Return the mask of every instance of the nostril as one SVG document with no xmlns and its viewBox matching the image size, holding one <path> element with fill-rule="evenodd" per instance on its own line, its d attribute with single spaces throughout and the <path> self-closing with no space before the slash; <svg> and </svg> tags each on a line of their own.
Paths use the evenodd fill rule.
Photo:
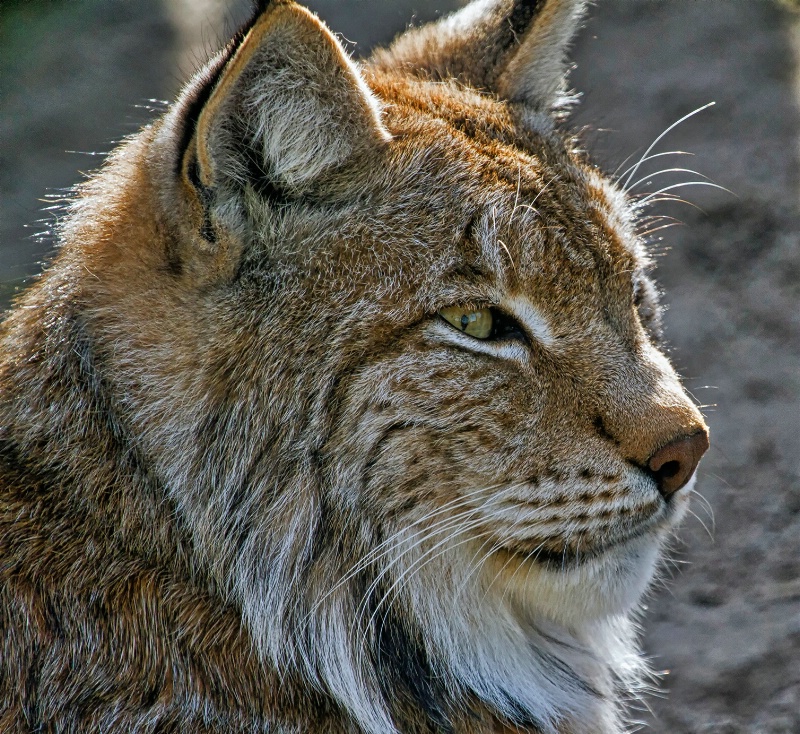
<svg viewBox="0 0 800 734">
<path fill-rule="evenodd" d="M 688 483 L 694 473 L 701 458 L 709 446 L 708 436 L 705 430 L 689 436 L 685 436 L 674 440 L 654 453 L 648 461 L 647 465 L 662 495 L 668 498 Z"/>
<path fill-rule="evenodd" d="M 681 464 L 677 461 L 667 461 L 656 473 L 659 478 L 670 479 L 678 475 L 681 469 Z"/>
</svg>

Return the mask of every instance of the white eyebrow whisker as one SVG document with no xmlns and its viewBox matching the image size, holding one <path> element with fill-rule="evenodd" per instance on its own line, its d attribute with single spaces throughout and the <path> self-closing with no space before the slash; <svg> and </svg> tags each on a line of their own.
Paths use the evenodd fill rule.
<svg viewBox="0 0 800 734">
<path fill-rule="evenodd" d="M 695 115 L 717 104 L 712 101 L 694 110 L 670 125 L 658 136 L 655 139 L 645 151 L 643 155 L 631 171 L 623 185 L 623 190 L 627 190 L 629 184 L 639 168 L 656 145 L 670 132 L 682 123 Z"/>
<path fill-rule="evenodd" d="M 627 189 L 628 192 L 632 191 L 641 184 L 649 181 L 658 176 L 670 173 L 689 173 L 700 177 L 700 178 L 708 180 L 708 176 L 694 170 L 685 168 L 668 168 L 646 175 L 640 178 Z"/>
<path fill-rule="evenodd" d="M 514 216 L 518 208 L 519 201 L 521 189 L 521 162 L 517 162 L 518 169 L 517 184 L 514 202 L 510 216 L 509 223 L 513 222 Z"/>
<path fill-rule="evenodd" d="M 682 188 L 693 186 L 704 186 L 721 190 L 733 194 L 730 190 L 723 186 L 707 181 L 691 181 L 671 185 L 663 188 L 646 196 L 637 202 L 637 207 L 643 207 L 654 198 L 672 190 Z"/>
<path fill-rule="evenodd" d="M 664 152 L 656 153 L 645 157 L 641 159 L 635 164 L 629 167 L 618 176 L 615 172 L 615 176 L 618 180 L 625 176 L 638 166 L 653 159 L 666 156 L 675 155 L 682 155 L 693 156 L 696 154 L 685 151 L 666 151 Z M 623 187 L 623 191 L 627 190 L 627 188 Z"/>
<path fill-rule="evenodd" d="M 516 265 L 509 249 L 505 242 L 501 239 L 497 237 L 497 242 L 503 249 L 506 253 L 512 266 L 512 268 L 516 275 L 517 271 Z"/>
</svg>

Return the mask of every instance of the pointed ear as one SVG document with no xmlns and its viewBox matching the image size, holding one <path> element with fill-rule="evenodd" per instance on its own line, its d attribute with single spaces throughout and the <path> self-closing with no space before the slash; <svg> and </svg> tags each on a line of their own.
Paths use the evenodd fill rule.
<svg viewBox="0 0 800 734">
<path fill-rule="evenodd" d="M 398 38 L 388 50 L 382 50 L 375 53 L 374 62 L 381 67 L 402 68 L 411 73 L 439 80 L 454 78 L 470 86 L 493 93 L 506 100 L 524 103 L 540 111 L 556 108 L 563 95 L 567 68 L 566 53 L 569 43 L 578 28 L 587 0 L 475 0 L 462 10 L 433 24 L 409 31 Z"/>
<path fill-rule="evenodd" d="M 184 155 L 184 175 L 210 191 L 232 184 L 252 183 L 259 189 L 296 195 L 327 171 L 341 166 L 358 151 L 371 148 L 389 136 L 381 124 L 379 105 L 339 42 L 313 14 L 294 3 L 275 0 L 266 6 L 225 64 L 197 118 L 195 129 Z"/>
</svg>

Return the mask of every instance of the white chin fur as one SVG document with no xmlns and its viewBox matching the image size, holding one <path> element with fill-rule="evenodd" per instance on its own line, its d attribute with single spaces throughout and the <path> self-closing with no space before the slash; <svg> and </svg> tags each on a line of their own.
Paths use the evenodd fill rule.
<svg viewBox="0 0 800 734">
<path fill-rule="evenodd" d="M 638 695 L 647 670 L 637 650 L 635 630 L 628 614 L 647 586 L 657 560 L 660 543 L 657 531 L 616 547 L 600 557 L 563 571 L 520 562 L 513 568 L 514 556 L 497 556 L 486 562 L 477 578 L 473 576 L 474 562 L 464 565 L 463 545 L 453 555 L 445 554 L 432 561 L 404 590 L 423 628 L 430 652 L 442 678 L 471 690 L 500 713 L 514 717 L 507 701 L 534 717 L 542 733 L 554 734 L 566 725 L 574 734 L 620 734 L 625 730 L 616 699 Z"/>
<path fill-rule="evenodd" d="M 654 535 L 648 534 L 611 549 L 596 558 L 562 569 L 554 569 L 535 563 L 501 557 L 488 562 L 485 568 L 488 593 L 505 597 L 516 613 L 528 618 L 544 618 L 567 627 L 579 627 L 608 617 L 627 613 L 634 607 L 644 592 L 652 576 L 659 554 L 660 542 Z"/>
</svg>

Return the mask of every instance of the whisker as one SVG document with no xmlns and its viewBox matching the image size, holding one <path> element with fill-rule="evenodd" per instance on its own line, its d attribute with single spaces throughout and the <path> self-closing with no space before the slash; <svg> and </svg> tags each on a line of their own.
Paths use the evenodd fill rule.
<svg viewBox="0 0 800 734">
<path fill-rule="evenodd" d="M 514 215 L 517 210 L 519 202 L 521 187 L 521 170 L 522 166 L 520 161 L 518 161 L 518 170 L 517 183 L 515 197 L 514 202 L 509 220 L 509 224 L 513 223 Z"/>
<path fill-rule="evenodd" d="M 701 207 L 694 203 L 686 200 L 679 196 L 671 194 L 664 194 L 650 201 L 648 196 L 647 207 L 657 203 L 664 202 L 679 203 L 687 205 L 700 211 L 703 211 Z M 634 205 L 634 209 L 639 209 L 642 205 L 641 201 Z"/>
<path fill-rule="evenodd" d="M 417 574 L 422 568 L 454 548 L 474 540 L 471 536 L 451 546 L 451 540 L 461 534 L 471 531 L 478 527 L 484 522 L 484 518 L 479 518 L 466 525 L 453 524 L 454 531 L 435 543 L 432 547 L 427 550 L 407 568 L 403 571 L 384 594 L 375 607 L 364 629 L 370 629 L 380 609 L 383 605 L 401 584 L 406 583 L 412 576 Z M 368 602 L 368 596 L 376 588 L 376 582 L 373 582 L 359 605 L 356 620 L 360 618 Z M 391 569 L 391 565 L 382 572 L 381 577 Z M 395 562 L 399 562 L 400 558 L 409 551 L 404 551 Z"/>
<path fill-rule="evenodd" d="M 490 539 L 486 539 L 475 552 L 469 564 L 466 576 L 469 577 L 474 573 L 477 568 L 484 564 L 487 558 L 494 552 L 502 547 L 496 540 L 492 547 L 484 553 L 483 551 Z M 557 499 L 552 501 L 539 504 L 540 509 L 557 504 Z M 487 587 L 487 592 L 510 560 L 508 560 Z M 508 486 L 509 493 L 520 486 L 524 486 L 525 482 L 518 484 Z M 483 553 L 480 561 L 475 562 L 476 556 Z M 543 547 L 543 543 L 536 548 L 536 553 Z M 518 570 L 513 573 L 518 573 Z"/>
<path fill-rule="evenodd" d="M 697 520 L 708 535 L 710 540 L 713 542 L 714 538 L 713 534 L 706 525 L 696 512 L 695 513 L 690 507 L 687 511 Z"/>
<path fill-rule="evenodd" d="M 524 204 L 517 207 L 527 209 L 535 214 L 539 214 L 538 210 L 534 206 L 536 202 L 539 198 L 548 188 L 551 184 L 558 180 L 560 176 L 556 174 L 539 190 L 530 204 Z"/>
<path fill-rule="evenodd" d="M 406 540 L 413 543 L 404 549 L 399 555 L 392 559 L 386 567 L 382 569 L 373 580 L 363 596 L 364 603 L 383 578 L 390 572 L 392 568 L 403 556 L 418 547 L 434 534 L 442 531 L 446 532 L 451 528 L 459 526 L 465 518 L 469 518 L 479 511 L 480 506 L 471 508 L 466 512 L 462 512 L 448 517 L 430 526 L 422 528 Z M 392 547 L 387 549 L 382 555 L 386 556 L 398 547 L 401 543 L 394 543 Z M 397 540 L 397 536 L 405 534 L 407 527 L 392 536 Z"/>
<path fill-rule="evenodd" d="M 364 594 L 358 608 L 359 612 L 359 617 L 361 608 L 367 604 L 370 595 L 378 586 L 384 577 L 389 574 L 394 566 L 406 555 L 412 552 L 432 537 L 433 533 L 429 532 L 415 533 L 410 539 L 413 543 L 405 548 L 382 569 L 371 582 Z M 460 528 L 465 518 L 470 518 L 477 510 L 473 510 L 472 512 L 448 518 L 446 522 L 440 523 L 439 532 L 447 532 L 454 528 Z M 400 545 L 399 543 L 392 548 L 395 549 Z M 430 551 L 426 551 L 421 558 L 422 558 Z"/>
<path fill-rule="evenodd" d="M 613 175 L 617 180 L 625 176 L 637 166 L 654 159 L 660 157 L 672 155 L 683 155 L 694 156 L 694 154 L 686 151 L 667 151 L 654 154 L 643 158 L 638 162 L 628 168 L 622 173 L 618 175 L 616 170 Z M 629 160 L 633 156 L 628 156 L 619 167 Z"/>
<path fill-rule="evenodd" d="M 530 579 L 530 575 L 533 570 L 538 555 L 544 546 L 544 541 L 532 551 L 525 556 L 524 563 L 528 567 L 525 579 L 525 585 L 528 586 Z"/>
<path fill-rule="evenodd" d="M 442 514 L 465 506 L 469 506 L 475 496 L 485 492 L 491 492 L 503 485 L 499 484 L 487 487 L 482 487 L 455 498 L 430 513 L 403 527 L 385 539 L 356 562 L 348 570 L 314 605 L 306 616 L 306 621 L 313 615 L 330 596 L 371 564 L 378 561 L 391 553 L 393 543 L 411 529 L 421 525 Z M 448 517 L 443 520 L 439 520 L 426 528 L 428 532 L 448 523 L 452 518 Z M 485 503 L 481 503 L 474 509 L 478 510 Z M 492 499 L 490 494 L 488 501 Z"/>
<path fill-rule="evenodd" d="M 477 571 L 491 554 L 500 548 L 496 541 L 492 542 L 492 546 L 489 550 L 484 552 L 486 547 L 492 540 L 491 536 L 484 540 L 481 544 L 474 552 L 467 566 L 467 570 L 461 583 L 457 591 L 458 594 L 463 593 L 466 583 Z"/>
<path fill-rule="evenodd" d="M 460 533 L 455 532 L 443 541 L 448 543 L 448 547 L 444 548 L 434 555 L 426 558 L 424 556 L 415 563 L 415 565 L 406 570 L 397 581 L 384 595 L 379 602 L 365 627 L 365 631 L 371 629 L 377 614 L 395 588 L 401 582 L 408 584 L 413 576 L 422 571 L 425 566 L 433 562 L 438 558 L 456 548 L 473 541 L 472 537 L 465 538 L 453 544 L 449 544 L 450 541 Z M 389 610 L 388 605 L 381 621 L 381 626 L 385 623 Z M 463 590 L 466 578 L 459 589 Z M 424 562 L 417 565 L 423 558 Z"/>
<path fill-rule="evenodd" d="M 676 226 L 679 226 L 682 222 L 674 221 L 654 227 L 650 229 L 642 231 L 637 233 L 640 238 L 646 238 L 659 231 Z"/>
<path fill-rule="evenodd" d="M 621 174 L 619 174 L 619 170 L 630 160 L 632 159 L 635 154 L 635 151 L 625 157 L 617 166 L 615 170 L 611 174 L 614 179 L 618 179 L 627 174 L 631 170 L 632 166 L 627 169 Z"/>
<path fill-rule="evenodd" d="M 484 591 L 483 599 L 485 600 L 489 593 L 492 587 L 497 581 L 508 566 L 516 558 L 516 554 L 509 551 L 507 554 L 508 557 L 501 567 L 501 568 L 497 570 L 491 581 L 487 585 Z M 512 580 L 519 570 L 519 566 L 515 570 L 511 577 Z M 507 591 L 510 585 L 507 585 L 503 592 L 503 599 Z M 484 555 L 484 562 L 489 557 L 489 553 Z"/>
<path fill-rule="evenodd" d="M 713 101 L 700 107 L 685 115 L 665 129 L 650 145 L 645 151 L 639 162 L 633 167 L 626 180 L 623 186 L 623 190 L 627 190 L 629 184 L 644 161 L 656 145 L 670 132 L 685 121 L 697 114 L 715 105 Z"/>
<path fill-rule="evenodd" d="M 497 237 L 497 242 L 503 249 L 508 257 L 514 271 L 516 274 L 517 270 L 514 261 L 509 249 L 504 241 Z"/>
<path fill-rule="evenodd" d="M 712 531 L 716 531 L 716 525 L 713 507 L 709 501 L 698 491 L 695 489 L 691 489 L 690 494 L 697 497 L 699 501 L 707 513 L 711 524 Z"/>
<path fill-rule="evenodd" d="M 511 575 L 509 582 L 505 584 L 501 601 L 504 600 L 516 576 L 524 566 L 528 568 L 525 577 L 525 585 L 528 584 L 535 560 L 539 553 L 545 545 L 545 541 L 542 541 L 536 548 L 517 559 L 518 563 L 517 567 Z M 495 575 L 491 582 L 488 584 L 484 593 L 484 598 L 487 596 L 491 588 L 514 557 L 510 553 L 508 560 Z"/>
<path fill-rule="evenodd" d="M 703 186 L 718 189 L 733 194 L 730 190 L 723 186 L 707 181 L 691 181 L 671 185 L 663 188 L 645 197 L 636 204 L 640 207 L 645 205 L 653 198 L 671 190 L 693 186 Z"/>
<path fill-rule="evenodd" d="M 689 173 L 700 177 L 707 180 L 709 178 L 703 174 L 692 169 L 676 167 L 674 168 L 662 169 L 658 171 L 640 178 L 627 189 L 628 192 L 632 191 L 641 184 L 645 182 L 649 183 L 653 179 L 658 176 L 664 175 L 670 173 Z"/>
<path fill-rule="evenodd" d="M 651 214 L 639 217 L 637 224 L 640 226 L 660 223 L 668 221 L 677 224 L 683 224 L 682 220 L 675 217 L 663 214 Z"/>
</svg>

